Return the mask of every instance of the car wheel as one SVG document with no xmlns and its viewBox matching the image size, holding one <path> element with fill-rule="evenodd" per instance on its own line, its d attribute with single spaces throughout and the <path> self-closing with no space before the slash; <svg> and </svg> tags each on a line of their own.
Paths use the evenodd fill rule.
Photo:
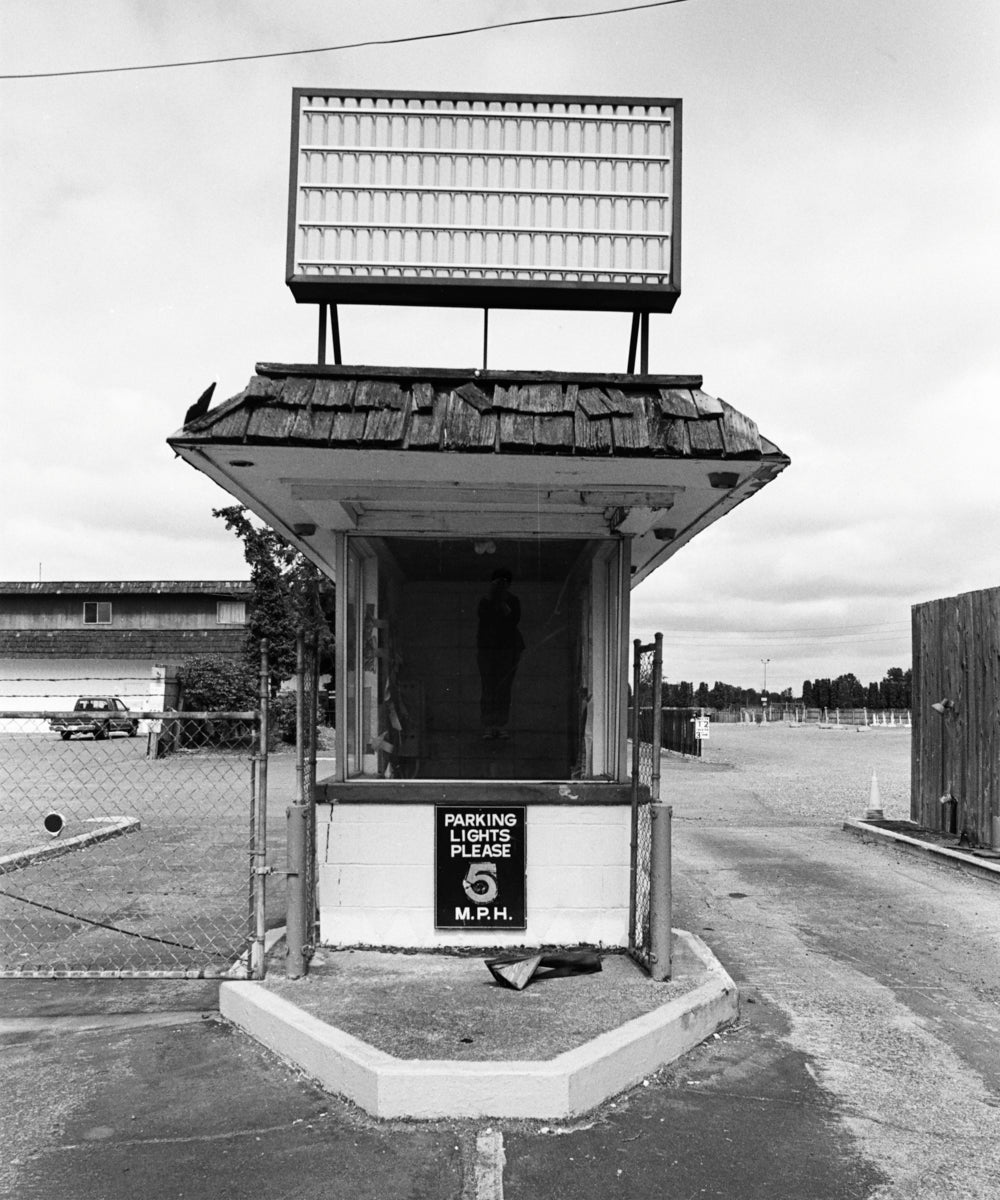
<svg viewBox="0 0 1000 1200">
<path fill-rule="evenodd" d="M 136 737 L 138 730 L 138 722 L 132 722 L 127 729 L 127 733 L 129 737 Z"/>
<path fill-rule="evenodd" d="M 106 726 L 102 725 L 99 725 L 94 728 L 93 736 L 95 740 L 105 740 L 108 736 L 108 730 Z"/>
<path fill-rule="evenodd" d="M 69 740 L 71 736 L 70 732 L 64 731 L 60 733 L 61 740 Z"/>
</svg>

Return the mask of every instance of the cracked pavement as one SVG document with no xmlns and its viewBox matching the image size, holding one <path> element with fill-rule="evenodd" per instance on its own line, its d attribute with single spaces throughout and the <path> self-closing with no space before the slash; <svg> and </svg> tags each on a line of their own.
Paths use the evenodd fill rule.
<svg viewBox="0 0 1000 1200">
<path fill-rule="evenodd" d="M 741 988 L 740 1021 L 642 1084 L 577 1122 L 376 1122 L 320 1089 L 217 1018 L 213 983 L 114 981 L 0 981 L 0 1043 L 5 1081 L 0 1097 L 0 1195 L 21 1200 L 276 1196 L 314 1200 L 485 1200 L 736 1197 L 748 1200 L 995 1200 L 1000 1163 L 1000 890 L 993 881 L 856 840 L 839 823 L 863 810 L 874 766 L 888 815 L 905 816 L 909 743 L 905 730 L 853 732 L 714 726 L 704 762 L 664 758 L 663 799 L 674 806 L 674 923 L 704 937 Z M 484 1146 L 496 1169 L 484 1170 Z"/>
</svg>

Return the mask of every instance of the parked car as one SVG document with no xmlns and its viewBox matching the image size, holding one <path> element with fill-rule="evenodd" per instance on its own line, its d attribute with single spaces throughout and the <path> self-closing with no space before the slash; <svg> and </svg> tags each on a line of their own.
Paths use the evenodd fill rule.
<svg viewBox="0 0 1000 1200">
<path fill-rule="evenodd" d="M 79 697 L 71 715 L 56 717 L 50 721 L 50 728 L 59 734 L 64 741 L 76 734 L 90 733 L 96 741 L 104 739 L 114 732 L 123 732 L 134 738 L 138 729 L 138 719 L 130 715 L 127 707 L 120 698 L 111 696 Z"/>
</svg>

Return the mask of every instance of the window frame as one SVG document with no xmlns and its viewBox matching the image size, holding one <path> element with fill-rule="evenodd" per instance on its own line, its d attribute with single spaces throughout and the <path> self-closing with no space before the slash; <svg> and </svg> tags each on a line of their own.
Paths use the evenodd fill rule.
<svg viewBox="0 0 1000 1200">
<path fill-rule="evenodd" d="M 246 599 L 221 599 L 217 600 L 216 621 L 217 625 L 236 626 L 246 626 L 247 620 Z M 222 610 L 227 609 L 238 609 L 241 615 L 237 618 L 225 619 Z"/>
<path fill-rule="evenodd" d="M 84 601 L 82 615 L 83 625 L 110 625 L 113 621 L 112 603 L 108 601 Z M 92 619 L 88 619 L 88 609 L 93 609 L 94 614 Z M 102 610 L 106 610 L 106 618 L 102 619 Z"/>
</svg>

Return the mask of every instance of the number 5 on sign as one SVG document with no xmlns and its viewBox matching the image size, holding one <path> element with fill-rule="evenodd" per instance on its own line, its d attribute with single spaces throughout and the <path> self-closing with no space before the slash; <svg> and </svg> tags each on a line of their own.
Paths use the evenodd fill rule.
<svg viewBox="0 0 1000 1200">
<path fill-rule="evenodd" d="M 476 862 L 471 865 L 463 880 L 463 888 L 469 899 L 474 900 L 481 904 L 488 904 L 495 900 L 498 893 L 497 876 L 497 865 L 492 862 Z"/>
</svg>

